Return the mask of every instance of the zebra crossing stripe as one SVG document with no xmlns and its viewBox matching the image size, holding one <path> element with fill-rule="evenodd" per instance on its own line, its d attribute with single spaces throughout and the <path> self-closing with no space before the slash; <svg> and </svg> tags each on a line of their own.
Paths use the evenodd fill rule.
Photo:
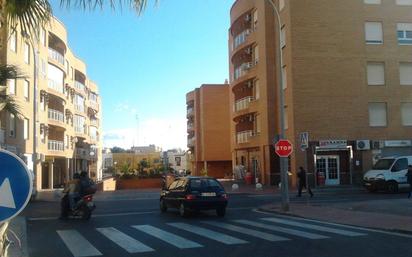
<svg viewBox="0 0 412 257">
<path fill-rule="evenodd" d="M 128 252 L 130 253 L 134 253 L 151 252 L 155 250 L 138 241 L 131 237 L 112 227 L 106 227 L 104 228 L 96 228 L 96 230 Z"/>
<path fill-rule="evenodd" d="M 167 224 L 176 228 L 180 229 L 199 235 L 222 243 L 227 245 L 242 244 L 248 243 L 248 242 L 228 235 L 200 227 L 184 223 L 169 223 Z"/>
<path fill-rule="evenodd" d="M 150 225 L 134 225 L 136 226 L 131 226 L 134 228 L 148 234 L 161 240 L 165 242 L 173 245 L 181 249 L 203 247 L 203 246 L 195 242 L 191 241 L 179 236 L 173 234 Z"/>
<path fill-rule="evenodd" d="M 98 256 L 100 256 L 103 254 L 97 250 L 91 243 L 78 232 L 75 230 L 58 230 L 57 233 L 70 251 L 74 257 Z"/>
<path fill-rule="evenodd" d="M 311 239 L 325 239 L 330 237 L 326 236 L 325 236 L 313 233 L 292 229 L 277 226 L 265 224 L 247 220 L 235 220 L 235 222 L 260 228 L 262 228 L 273 231 L 289 234 L 300 237 Z"/>
<path fill-rule="evenodd" d="M 320 231 L 332 233 L 341 235 L 353 237 L 358 236 L 365 236 L 366 234 L 345 230 L 322 226 L 305 223 L 284 219 L 274 218 L 260 218 L 263 220 L 271 222 L 278 223 L 286 225 L 295 226 L 303 228 L 311 229 Z"/>
<path fill-rule="evenodd" d="M 269 241 L 275 242 L 278 241 L 285 241 L 290 240 L 290 239 L 283 237 L 259 231 L 241 227 L 221 222 L 205 221 L 203 223 L 229 230 L 244 234 L 251 236 Z"/>
</svg>

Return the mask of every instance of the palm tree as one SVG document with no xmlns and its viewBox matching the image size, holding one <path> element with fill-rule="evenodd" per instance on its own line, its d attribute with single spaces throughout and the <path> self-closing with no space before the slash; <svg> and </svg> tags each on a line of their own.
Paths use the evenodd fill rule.
<svg viewBox="0 0 412 257">
<path fill-rule="evenodd" d="M 22 75 L 17 67 L 12 65 L 0 65 L 0 112 L 4 110 L 8 112 L 17 116 L 21 116 L 20 108 L 18 104 L 16 102 L 14 98 L 6 93 L 7 85 L 6 87 L 7 80 L 24 78 L 24 76 Z"/>
</svg>

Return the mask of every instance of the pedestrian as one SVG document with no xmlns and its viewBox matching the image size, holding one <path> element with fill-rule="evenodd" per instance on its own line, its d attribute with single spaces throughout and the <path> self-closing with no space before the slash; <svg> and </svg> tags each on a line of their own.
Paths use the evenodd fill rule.
<svg viewBox="0 0 412 257">
<path fill-rule="evenodd" d="M 298 193 L 297 197 L 301 197 L 302 191 L 303 188 L 307 189 L 307 190 L 310 195 L 310 197 L 313 197 L 314 194 L 313 193 L 308 185 L 307 186 L 306 179 L 306 172 L 303 167 L 299 167 L 299 172 L 297 173 L 298 179 Z"/>
<path fill-rule="evenodd" d="M 407 181 L 409 184 L 409 189 L 408 198 L 411 198 L 412 192 L 412 167 L 410 164 L 408 167 L 408 170 L 406 174 L 407 180 Z"/>
</svg>

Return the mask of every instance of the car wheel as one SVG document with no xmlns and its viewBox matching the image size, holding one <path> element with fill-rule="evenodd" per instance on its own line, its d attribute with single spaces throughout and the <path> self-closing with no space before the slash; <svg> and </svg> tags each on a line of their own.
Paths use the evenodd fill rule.
<svg viewBox="0 0 412 257">
<path fill-rule="evenodd" d="M 181 217 L 188 217 L 188 210 L 185 208 L 184 203 L 181 203 L 179 209 L 179 213 Z"/>
<path fill-rule="evenodd" d="M 226 208 L 222 207 L 224 208 L 220 208 L 216 209 L 217 216 L 222 217 L 224 217 L 226 212 Z"/>
<path fill-rule="evenodd" d="M 398 191 L 398 186 L 397 182 L 391 181 L 390 181 L 387 186 L 387 188 L 388 192 L 393 193 L 397 193 Z"/>
<path fill-rule="evenodd" d="M 160 211 L 163 213 L 167 212 L 167 206 L 163 198 L 162 200 L 161 198 L 160 203 Z"/>
</svg>

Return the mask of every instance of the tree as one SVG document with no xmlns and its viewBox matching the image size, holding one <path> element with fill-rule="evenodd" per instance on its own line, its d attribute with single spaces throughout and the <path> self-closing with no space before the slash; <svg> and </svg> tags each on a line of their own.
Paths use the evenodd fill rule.
<svg viewBox="0 0 412 257">
<path fill-rule="evenodd" d="M 8 96 L 6 90 L 7 88 L 7 80 L 23 78 L 25 77 L 22 75 L 17 67 L 12 65 L 2 65 L 4 64 L 0 65 L 0 111 L 6 111 L 17 116 L 21 116 L 20 108 L 13 97 L 9 95 Z"/>
<path fill-rule="evenodd" d="M 111 148 L 111 152 L 114 153 L 125 153 L 126 151 L 126 150 L 120 147 L 114 146 L 116 147 Z"/>
</svg>

